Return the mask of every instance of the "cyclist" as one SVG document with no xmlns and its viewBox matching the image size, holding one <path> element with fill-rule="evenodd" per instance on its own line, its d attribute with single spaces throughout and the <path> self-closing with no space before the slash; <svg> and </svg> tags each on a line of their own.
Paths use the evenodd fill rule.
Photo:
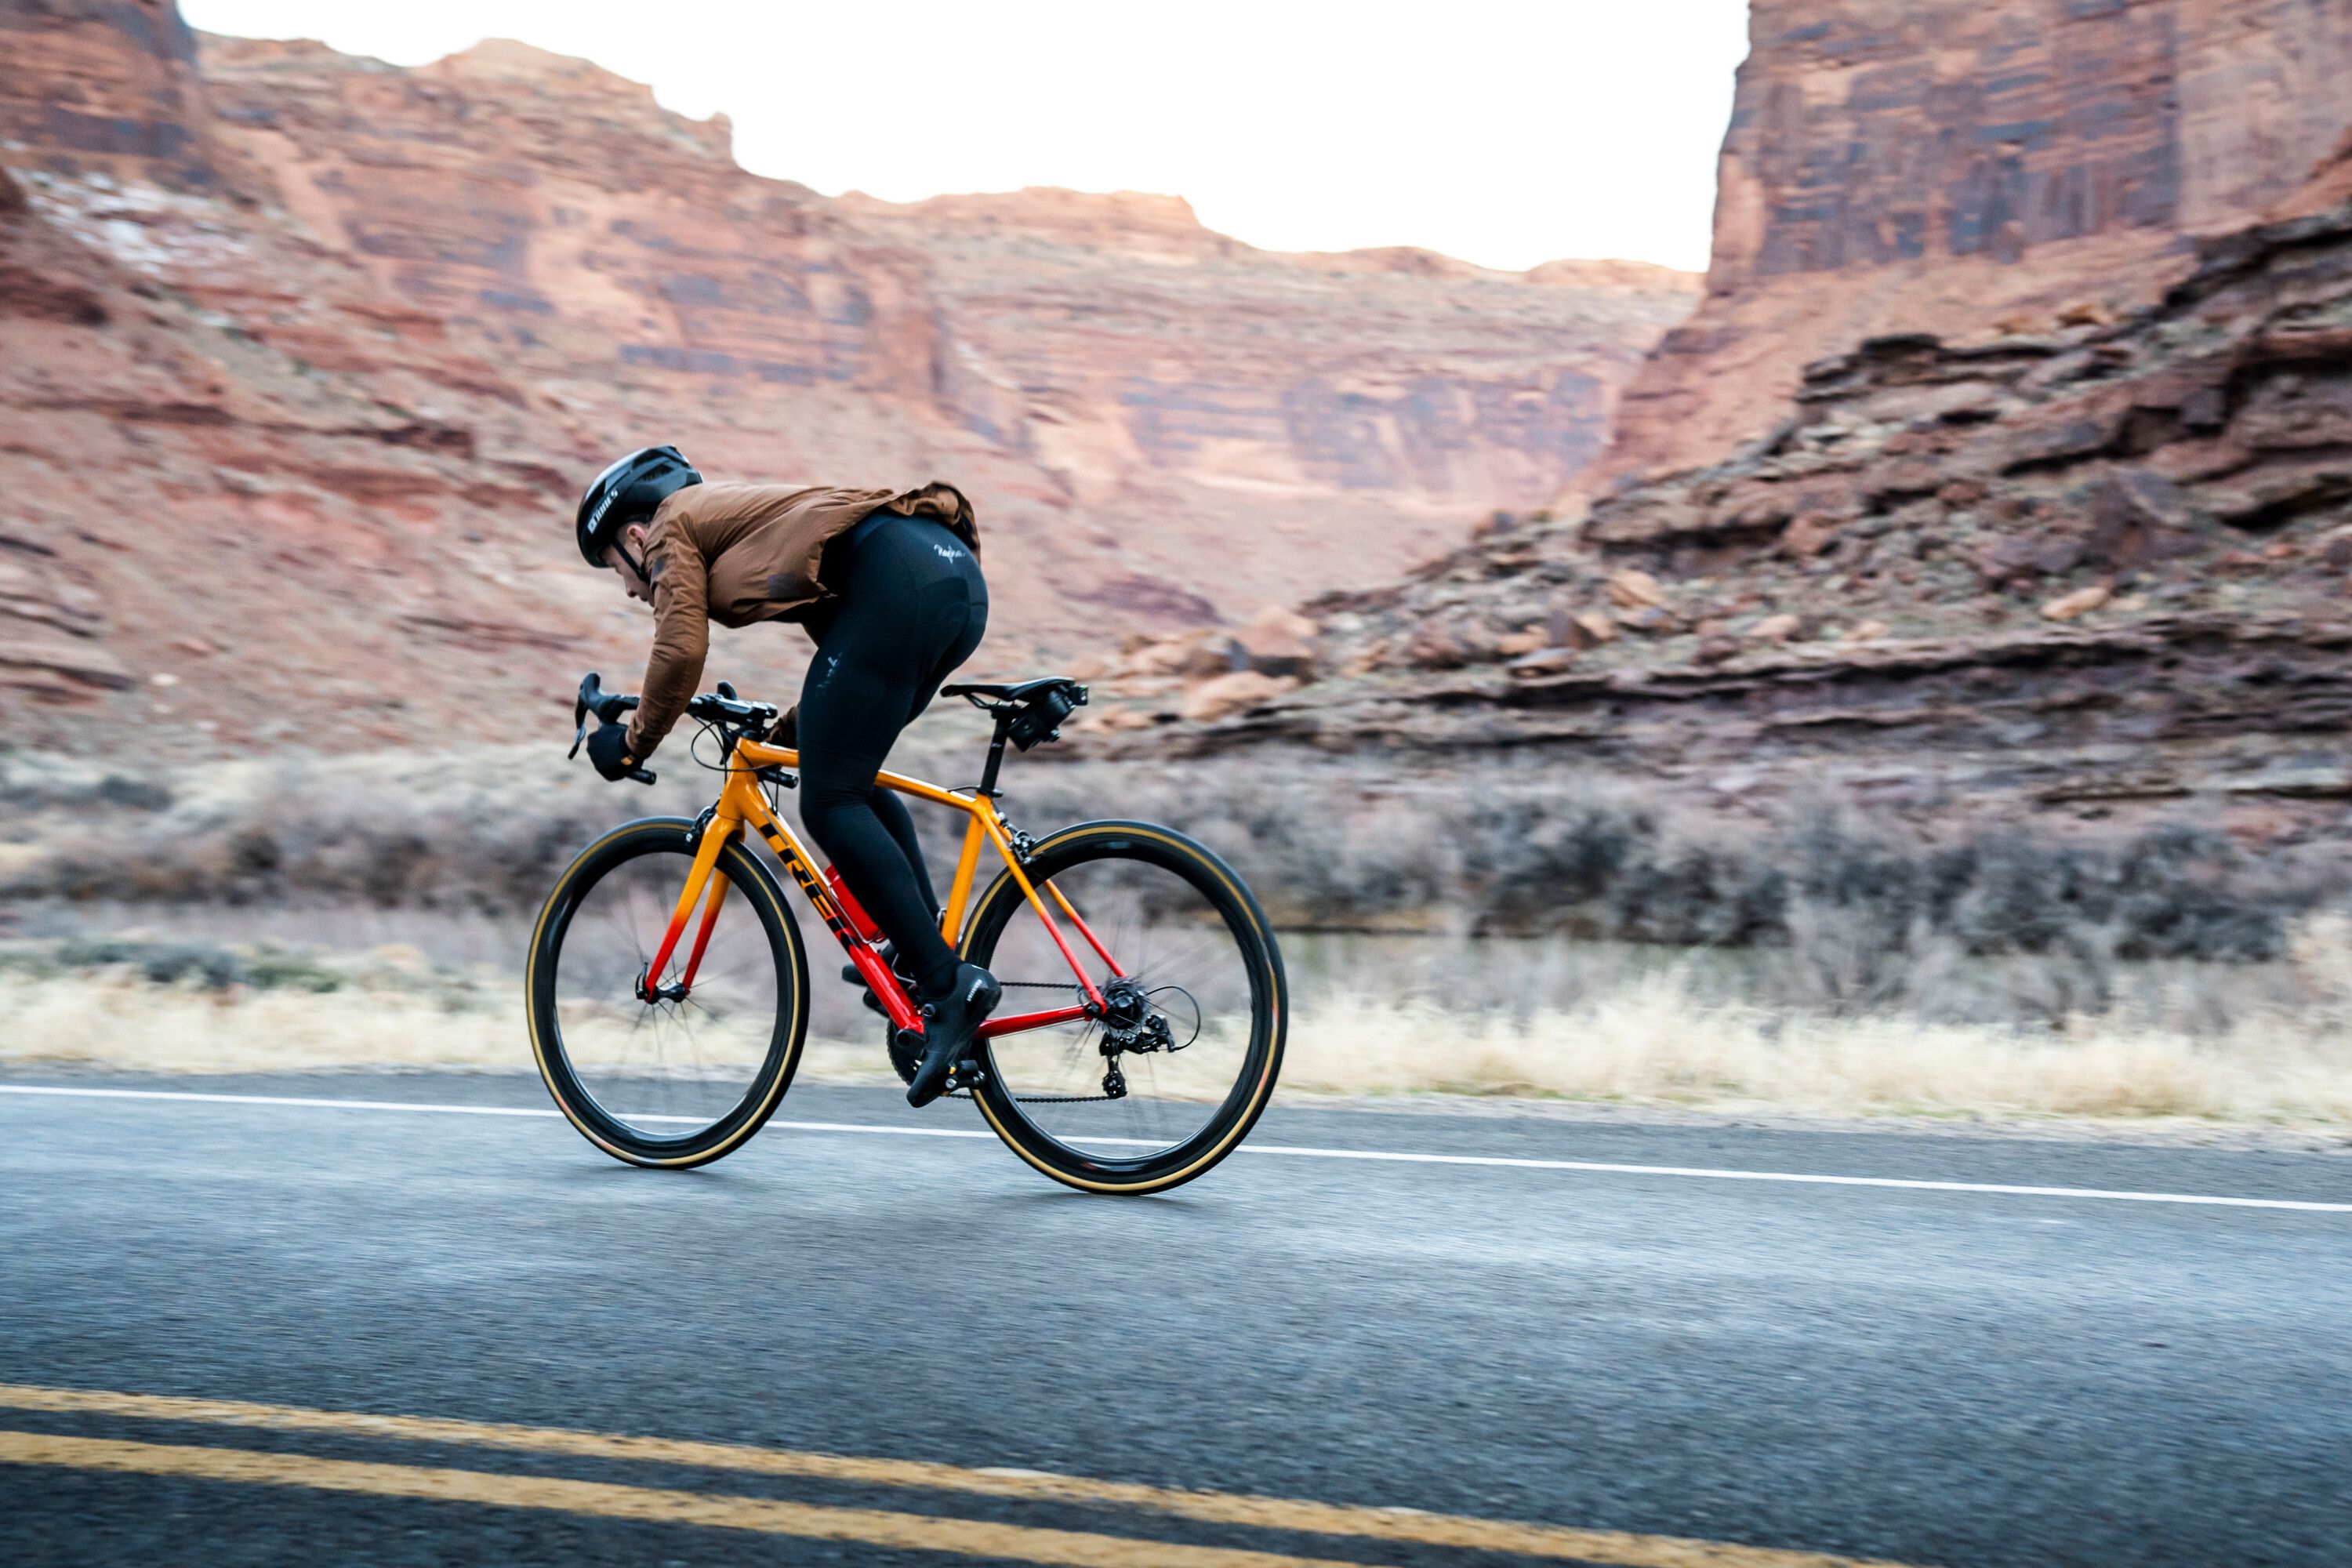
<svg viewBox="0 0 2352 1568">
<path fill-rule="evenodd" d="M 803 822 L 895 949 L 891 961 L 912 983 L 925 1018 L 924 1050 L 907 1097 L 917 1107 L 935 1100 L 1002 993 L 988 970 L 959 960 L 939 932 L 940 907 L 907 806 L 873 783 L 897 737 L 982 640 L 989 609 L 972 510 L 963 494 L 943 483 L 900 490 L 708 482 L 674 446 L 638 449 L 610 465 L 588 488 L 575 518 L 578 546 L 590 565 L 612 569 L 631 598 L 650 602 L 656 620 L 651 654 L 632 721 L 600 726 L 586 748 L 602 776 L 617 781 L 654 752 L 698 688 L 708 647 L 708 620 L 734 627 L 769 619 L 800 622 L 816 643 L 799 701 L 770 738 L 799 749 Z"/>
</svg>

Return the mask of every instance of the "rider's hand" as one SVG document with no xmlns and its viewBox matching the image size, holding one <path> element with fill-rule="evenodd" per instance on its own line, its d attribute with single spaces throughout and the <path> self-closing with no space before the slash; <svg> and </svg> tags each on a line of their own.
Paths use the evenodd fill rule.
<svg viewBox="0 0 2352 1568">
<path fill-rule="evenodd" d="M 797 731 L 798 708 L 796 703 L 785 711 L 771 727 L 764 739 L 765 743 L 782 748 L 797 750 Z"/>
<path fill-rule="evenodd" d="M 620 781 L 627 776 L 636 761 L 627 755 L 625 748 L 627 725 L 620 723 L 602 723 L 589 737 L 586 743 L 587 753 L 599 774 L 608 781 Z"/>
</svg>

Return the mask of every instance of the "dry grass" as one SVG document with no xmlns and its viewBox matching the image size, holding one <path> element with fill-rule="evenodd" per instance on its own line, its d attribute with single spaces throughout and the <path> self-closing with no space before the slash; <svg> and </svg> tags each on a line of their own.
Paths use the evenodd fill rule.
<svg viewBox="0 0 2352 1568">
<path fill-rule="evenodd" d="M 56 974 L 18 984 L 12 991 L 13 1026 L 0 1047 L 0 1071 L 59 1068 L 194 1076 L 356 1070 L 530 1072 L 533 1067 L 519 993 L 479 992 L 469 1000 L 353 987 L 329 993 L 240 987 L 219 991 L 186 984 L 157 984 L 133 973 Z M 894 1081 L 877 1044 L 811 1039 L 803 1068 L 814 1081 Z"/>
<path fill-rule="evenodd" d="M 1929 1025 L 1893 1016 L 1798 1017 L 1752 1007 L 1696 1005 L 1667 983 L 1652 983 L 1602 998 L 1578 1013 L 1544 1013 L 1524 1020 L 1451 1015 L 1433 1005 L 1332 1004 L 1300 1014 L 1285 1068 L 1285 1086 L 1295 1092 L 1394 1094 L 1429 1092 L 1557 1098 L 1705 1110 L 1814 1112 L 1843 1116 L 1897 1115 L 2105 1118 L 2189 1117 L 2227 1122 L 2352 1125 L 2352 1047 L 2273 1018 L 2212 1040 L 2085 1019 L 2065 1031 L 2028 1034 L 1984 1026 Z"/>
<path fill-rule="evenodd" d="M 1685 969 L 1622 975 L 1581 1004 L 1513 1017 L 1460 1013 L 1423 999 L 1306 997 L 1293 1023 L 1284 1086 L 1303 1094 L 1526 1096 L 1712 1110 L 2119 1119 L 2191 1118 L 2217 1123 L 2352 1127 L 2352 998 L 2328 976 L 2346 973 L 2352 928 L 2326 921 L 2303 932 L 2294 963 L 2315 985 L 2294 1007 L 2249 1009 L 2221 1032 L 2199 1033 L 2144 1008 L 2139 1018 L 2074 1016 L 2059 1029 L 1928 1022 L 1886 1014 L 1833 1016 L 1708 998 Z M 241 976 L 174 948 L 151 946 L 96 965 L 16 958 L 12 1026 L 0 1047 L 0 1071 L 69 1068 L 194 1074 L 356 1069 L 530 1071 L 518 987 L 483 974 L 436 970 L 399 949 L 341 961 L 267 952 L 235 956 Z M 812 1039 L 803 1073 L 809 1082 L 892 1082 L 877 1042 L 867 1038 Z"/>
<path fill-rule="evenodd" d="M 519 1007 L 457 1006 L 429 996 L 350 990 L 324 994 L 298 991 L 211 990 L 190 984 L 159 984 L 128 973 L 61 974 L 18 983 L 12 989 L 13 1023 L 0 1053 L 0 1068 L 82 1068 L 190 1075 L 310 1071 L 352 1068 L 530 1070 L 530 1054 L 521 1031 Z"/>
</svg>

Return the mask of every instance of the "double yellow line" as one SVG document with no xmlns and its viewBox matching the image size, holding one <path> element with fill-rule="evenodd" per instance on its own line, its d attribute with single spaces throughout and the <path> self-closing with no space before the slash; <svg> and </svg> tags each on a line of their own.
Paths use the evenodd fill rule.
<svg viewBox="0 0 2352 1568">
<path fill-rule="evenodd" d="M 1 1384 L 0 1408 L 432 1444 L 667 1465 L 1029 1501 L 1125 1509 L 1215 1524 L 1642 1568 L 1902 1568 L 1896 1563 L 1770 1548 L 1248 1495 L 1187 1490 L 1060 1475 L 536 1426 Z M 1353 1568 L 1330 1560 L 957 1518 L 477 1470 L 323 1458 L 290 1453 L 0 1430 L 0 1463 L 174 1477 L 516 1508 L 1087 1568 Z"/>
</svg>

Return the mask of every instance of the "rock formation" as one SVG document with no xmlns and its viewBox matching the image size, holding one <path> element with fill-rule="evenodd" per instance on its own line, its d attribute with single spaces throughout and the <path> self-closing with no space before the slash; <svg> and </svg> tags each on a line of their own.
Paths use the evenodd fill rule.
<svg viewBox="0 0 2352 1568">
<path fill-rule="evenodd" d="M 0 678 L 16 742 L 89 743 L 146 731 L 194 749 L 302 742 L 401 743 L 505 733 L 591 663 L 627 669 L 643 631 L 562 543 L 581 477 L 623 447 L 673 438 L 717 472 L 782 478 L 956 479 L 980 500 L 997 592 L 992 668 L 1080 650 L 1123 631 L 1232 622 L 1334 580 L 1373 583 L 1454 538 L 1465 516 L 1540 503 L 1600 447 L 1622 379 L 1694 296 L 1692 279 L 1615 263 L 1497 275 L 1418 253 L 1270 256 L 1202 229 L 1180 202 L 1036 192 L 894 207 L 749 175 L 731 162 L 727 124 L 663 111 L 646 89 L 584 63 L 496 42 L 413 72 L 305 45 L 192 38 L 167 0 L 0 0 L 9 68 L 0 94 Z M 795 637 L 751 633 L 720 640 L 721 672 L 772 690 L 799 661 Z"/>
<path fill-rule="evenodd" d="M 1874 334 L 1915 331 L 1961 337 L 2009 322 L 2046 327 L 2064 310 L 2122 310 L 2147 303 L 2191 257 L 2194 241 L 2256 222 L 2299 186 L 2352 124 L 2352 8 L 2336 0 L 1927 0 L 1895 7 L 1883 0 L 1753 0 L 1750 41 L 1719 163 L 1713 257 L 1702 308 L 1665 340 L 1628 392 L 1615 448 L 1580 484 L 1712 460 L 1769 425 L 1806 363 Z"/>
<path fill-rule="evenodd" d="M 226 184 L 207 99 L 196 65 L 196 39 L 170 0 L 12 0 L 0 6 L 0 145 L 67 160 L 82 171 L 157 177 L 176 187 L 219 190 Z"/>
<path fill-rule="evenodd" d="M 1004 196 L 954 196 L 899 208 L 856 198 L 842 205 L 866 227 L 897 237 L 929 258 L 952 338 L 940 393 L 954 418 L 1030 458 L 1052 481 L 1055 496 L 1108 534 L 1103 588 L 1076 593 L 1122 613 L 1183 610 L 1171 587 L 1197 594 L 1201 539 L 1214 538 L 1220 576 L 1231 574 L 1244 604 L 1266 583 L 1333 570 L 1332 542 L 1402 566 L 1460 542 L 1466 498 L 1477 508 L 1539 506 L 1553 491 L 1545 476 L 1577 472 L 1606 445 L 1619 387 L 1655 337 L 1688 310 L 1680 274 L 1638 263 L 1556 263 L 1525 275 L 1495 273 L 1424 251 L 1400 248 L 1337 255 L 1272 256 L 1202 228 L 1177 198 L 1033 191 Z M 1197 521 L 1184 531 L 1162 535 L 1149 521 L 1175 514 Z"/>
<path fill-rule="evenodd" d="M 1153 685 L 1151 644 L 1104 684 L 1094 729 L 1136 729 L 1155 711 L 1175 727 L 1099 745 L 1371 754 L 1373 770 L 1443 768 L 1477 754 L 1571 767 L 1739 811 L 1819 794 L 1876 804 L 1932 829 L 2033 814 L 2141 824 L 2177 809 L 2265 840 L 2342 829 L 2352 778 L 2343 742 L 2352 707 L 2352 203 L 2203 243 L 2195 267 L 2155 304 L 2120 320 L 1947 341 L 1922 332 L 1879 337 L 1811 364 L 1781 422 L 1726 460 L 1616 491 L 1579 518 L 1500 528 L 1389 588 L 1310 603 L 1322 679 L 1213 723 L 1185 724 Z"/>
</svg>

